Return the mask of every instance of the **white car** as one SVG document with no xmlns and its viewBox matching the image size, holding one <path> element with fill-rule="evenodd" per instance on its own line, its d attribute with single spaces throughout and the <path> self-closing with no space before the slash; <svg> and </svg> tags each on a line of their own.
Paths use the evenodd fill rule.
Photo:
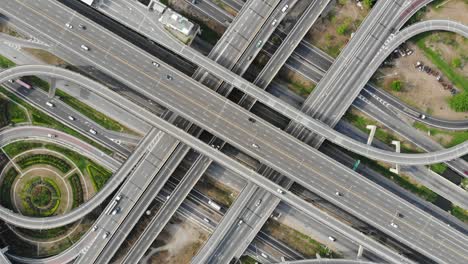
<svg viewBox="0 0 468 264">
<path fill-rule="evenodd" d="M 278 188 L 277 191 L 278 193 L 283 194 L 284 194 L 284 191 L 283 190 Z"/>
<path fill-rule="evenodd" d="M 333 242 L 336 241 L 336 238 L 332 236 L 329 236 L 328 239 Z"/>
<path fill-rule="evenodd" d="M 72 121 L 74 121 L 76 119 L 72 116 L 68 116 L 68 119 Z"/>
<path fill-rule="evenodd" d="M 257 144 L 253 143 L 252 146 L 253 147 L 257 149 L 259 149 L 259 146 Z"/>
<path fill-rule="evenodd" d="M 262 199 L 258 199 L 260 200 L 257 200 L 256 204 L 254 204 L 258 207 L 262 202 Z"/>
<path fill-rule="evenodd" d="M 390 225 L 395 228 L 398 228 L 398 225 L 393 222 L 392 221 Z"/>
<path fill-rule="evenodd" d="M 115 201 L 120 201 L 122 197 L 122 195 L 118 195 L 115 199 Z"/>
<path fill-rule="evenodd" d="M 338 196 L 342 196 L 342 194 L 341 193 L 337 191 L 335 194 Z"/>
<path fill-rule="evenodd" d="M 242 225 L 243 224 L 243 220 L 241 218 L 238 223 L 238 225 Z"/>
<path fill-rule="evenodd" d="M 268 259 L 268 255 L 266 255 L 266 254 L 262 252 L 261 255 L 263 257 L 266 259 Z"/>
<path fill-rule="evenodd" d="M 159 67 L 160 65 L 160 64 L 154 61 L 153 60 L 152 65 L 156 66 L 154 67 Z"/>
<path fill-rule="evenodd" d="M 285 4 L 287 5 L 283 5 L 285 6 L 281 9 L 281 13 L 282 11 L 283 13 L 287 11 L 289 7 L 289 5 Z"/>
<path fill-rule="evenodd" d="M 86 50 L 84 51 L 89 51 L 89 48 L 85 45 L 81 45 L 81 49 Z"/>
<path fill-rule="evenodd" d="M 93 129 L 89 129 L 89 131 L 91 134 L 96 135 L 97 133 L 98 132 Z"/>
<path fill-rule="evenodd" d="M 54 104 L 50 102 L 46 102 L 46 105 L 51 108 L 53 108 L 55 105 Z"/>
<path fill-rule="evenodd" d="M 105 234 L 101 237 L 104 239 L 106 239 L 110 234 L 111 233 L 108 232 L 104 233 Z"/>
<path fill-rule="evenodd" d="M 273 26 L 275 26 L 277 23 L 277 19 L 274 19 L 271 24 Z"/>
<path fill-rule="evenodd" d="M 207 218 L 202 219 L 207 223 L 210 223 L 210 220 Z"/>
<path fill-rule="evenodd" d="M 65 26 L 70 29 L 74 28 L 73 27 L 71 24 L 67 23 L 66 22 Z"/>
<path fill-rule="evenodd" d="M 98 228 L 98 226 L 96 224 L 92 229 L 92 231 L 96 231 Z"/>
<path fill-rule="evenodd" d="M 57 136 L 53 134 L 51 134 L 46 135 L 50 138 L 54 138 Z"/>
</svg>

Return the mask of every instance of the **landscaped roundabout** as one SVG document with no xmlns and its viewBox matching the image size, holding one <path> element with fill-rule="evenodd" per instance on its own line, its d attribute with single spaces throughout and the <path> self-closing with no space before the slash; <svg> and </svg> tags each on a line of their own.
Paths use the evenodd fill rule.
<svg viewBox="0 0 468 264">
<path fill-rule="evenodd" d="M 35 217 L 47 217 L 67 213 L 89 199 L 104 185 L 111 173 L 91 160 L 74 151 L 55 143 L 35 140 L 25 140 L 11 143 L 2 147 L 0 181 L 0 204 L 5 207 L 24 215 Z M 12 235 L 20 238 L 22 245 L 22 255 L 27 256 L 47 256 L 60 251 L 69 246 L 71 242 L 77 240 L 89 227 L 88 221 L 84 220 L 63 227 L 46 230 L 26 230 L 9 225 Z M 20 250 L 12 242 L 12 250 Z"/>
</svg>

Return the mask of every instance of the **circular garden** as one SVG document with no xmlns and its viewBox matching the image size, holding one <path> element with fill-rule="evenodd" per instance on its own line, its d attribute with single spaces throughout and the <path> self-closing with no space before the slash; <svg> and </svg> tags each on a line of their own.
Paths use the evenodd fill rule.
<svg viewBox="0 0 468 264">
<path fill-rule="evenodd" d="M 57 184 L 52 180 L 54 179 L 39 177 L 35 177 L 26 183 L 21 191 L 22 200 L 25 211 L 27 215 L 41 216 L 43 217 L 53 215 L 57 210 L 60 204 L 60 190 Z"/>
<path fill-rule="evenodd" d="M 79 206 L 91 197 L 104 186 L 112 174 L 112 172 L 77 152 L 57 144 L 38 140 L 25 140 L 11 143 L 2 147 L 4 153 L 0 152 L 0 205 L 20 214 L 35 217 L 47 217 L 64 214 Z M 53 229 L 33 230 L 20 228 L 9 225 L 11 241 L 19 241 L 11 244 L 10 251 L 27 251 L 23 255 L 38 256 L 47 256 L 59 252 L 70 245 L 70 241 L 76 241 L 89 227 L 94 215 L 71 224 Z"/>
</svg>

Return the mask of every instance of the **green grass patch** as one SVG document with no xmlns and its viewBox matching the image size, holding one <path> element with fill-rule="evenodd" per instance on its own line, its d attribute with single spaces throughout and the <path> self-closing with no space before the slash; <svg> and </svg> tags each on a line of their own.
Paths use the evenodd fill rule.
<svg viewBox="0 0 468 264">
<path fill-rule="evenodd" d="M 4 152 L 10 157 L 13 157 L 19 154 L 29 150 L 43 147 L 44 144 L 39 142 L 25 141 L 18 141 L 11 143 L 3 147 Z"/>
<path fill-rule="evenodd" d="M 12 205 L 10 192 L 11 192 L 12 185 L 14 181 L 18 174 L 18 173 L 15 168 L 11 167 L 5 174 L 1 184 L 0 189 L 1 204 L 5 207 L 11 210 L 13 210 L 13 206 Z"/>
<path fill-rule="evenodd" d="M 452 205 L 452 207 L 450 210 L 451 214 L 460 220 L 465 223 L 468 223 L 468 210 L 466 210 L 458 206 L 454 205 Z"/>
<path fill-rule="evenodd" d="M 34 125 L 42 126 L 56 129 L 64 132 L 68 134 L 76 137 L 84 141 L 106 153 L 110 155 L 112 151 L 87 137 L 83 136 L 82 134 L 51 117 L 45 113 L 35 108 L 28 103 L 23 100 L 7 90 L 4 87 L 0 87 L 0 92 L 7 96 L 13 101 L 23 106 L 31 113 L 32 123 Z"/>
<path fill-rule="evenodd" d="M 460 186 L 464 189 L 468 191 L 468 178 L 463 178 L 461 181 Z"/>
<path fill-rule="evenodd" d="M 301 83 L 295 82 L 290 82 L 289 84 L 288 82 L 288 87 L 292 90 L 297 94 L 303 97 L 307 97 L 314 89 L 316 85 L 315 84 L 309 85 L 305 85 Z"/>
<path fill-rule="evenodd" d="M 197 182 L 197 188 L 214 201 L 219 204 L 225 207 L 229 208 L 234 201 L 234 197 L 231 195 L 234 191 L 227 186 L 223 184 L 208 177 L 204 177 L 202 181 Z"/>
<path fill-rule="evenodd" d="M 7 58 L 1 55 L 0 56 L 0 68 L 8 68 L 16 66 L 16 64 L 14 62 Z"/>
<path fill-rule="evenodd" d="M 403 188 L 417 195 L 427 201 L 432 203 L 436 201 L 438 197 L 438 194 L 426 187 L 422 185 L 412 182 L 408 176 L 404 175 L 398 175 L 390 171 L 375 161 L 367 158 L 348 151 L 344 150 L 347 154 L 353 157 L 357 160 L 357 159 L 361 160 L 361 166 L 364 165 L 368 167 L 387 178 L 391 180 Z"/>
<path fill-rule="evenodd" d="M 106 129 L 121 132 L 131 132 L 131 130 L 126 127 L 115 120 L 110 118 L 102 113 L 98 111 L 86 104 L 65 92 L 61 90 L 57 89 L 55 94 L 58 95 L 62 101 L 89 118 L 97 123 Z"/>
<path fill-rule="evenodd" d="M 83 190 L 80 179 L 79 175 L 76 173 L 74 174 L 68 178 L 68 180 L 70 184 L 72 189 L 73 199 L 72 208 L 76 208 L 77 207 L 84 202 L 84 195 Z"/>
<path fill-rule="evenodd" d="M 22 77 L 21 79 L 32 86 L 36 88 L 40 88 L 40 89 L 45 91 L 48 92 L 50 88 L 50 84 L 46 81 L 36 76 L 24 76 L 26 77 Z"/>
<path fill-rule="evenodd" d="M 430 165 L 430 169 L 436 173 L 440 174 L 440 175 L 444 173 L 446 171 L 447 167 L 448 166 L 444 163 L 435 163 L 437 164 L 432 164 Z"/>
<path fill-rule="evenodd" d="M 17 228 L 20 232 L 30 237 L 38 239 L 49 239 L 57 237 L 61 235 L 64 235 L 67 231 L 67 230 L 73 226 L 73 224 L 69 224 L 69 225 L 52 229 L 36 230 Z"/>
<path fill-rule="evenodd" d="M 245 256 L 243 256 L 239 259 L 241 264 L 256 264 L 257 262 L 256 260 L 249 256 L 243 255 Z"/>
<path fill-rule="evenodd" d="M 324 245 L 320 243 L 308 236 L 286 225 L 280 223 L 272 219 L 269 219 L 262 229 L 263 229 L 277 239 L 288 245 L 295 250 L 307 257 L 311 257 L 315 258 L 317 252 L 323 257 L 332 258 L 340 258 L 340 255 L 332 251 Z"/>
<path fill-rule="evenodd" d="M 8 118 L 9 122 L 14 123 L 12 124 L 24 123 L 29 121 L 27 115 L 27 114 L 24 109 L 14 102 L 8 101 L 7 110 Z"/>
<path fill-rule="evenodd" d="M 434 128 L 427 127 L 427 126 L 419 122 L 414 122 L 413 127 L 414 127 L 424 132 L 428 132 L 429 131 L 432 136 L 439 134 L 451 136 L 452 139 L 448 142 L 441 142 L 442 145 L 447 148 L 455 146 L 468 140 L 468 131 L 446 131 Z"/>
<path fill-rule="evenodd" d="M 88 165 L 89 164 L 94 162 L 82 155 L 74 151 L 54 144 L 46 143 L 42 145 L 45 148 L 61 153 L 73 161 L 73 163 L 81 170 L 79 171 L 85 172 Z"/>
<path fill-rule="evenodd" d="M 92 180 L 93 184 L 94 187 L 96 191 L 99 191 L 105 184 L 112 175 L 112 173 L 104 168 L 95 164 L 89 164 L 87 167 L 87 171 Z"/>
<path fill-rule="evenodd" d="M 349 122 L 355 126 L 360 130 L 368 134 L 370 130 L 365 127 L 368 125 L 376 125 L 377 127 L 374 137 L 379 140 L 388 145 L 391 145 L 392 140 L 400 140 L 382 129 L 381 128 L 378 122 L 363 117 L 352 113 L 349 111 L 345 114 L 344 118 Z M 408 147 L 401 143 L 401 151 L 405 153 L 416 153 L 420 152 L 417 149 Z"/>
<path fill-rule="evenodd" d="M 71 165 L 67 163 L 67 162 L 60 158 L 49 154 L 36 154 L 32 155 L 28 155 L 24 157 L 20 157 L 20 158 L 16 160 L 16 163 L 23 169 L 36 165 L 48 165 L 54 167 L 58 169 L 63 173 L 65 173 L 71 170 Z"/>
</svg>

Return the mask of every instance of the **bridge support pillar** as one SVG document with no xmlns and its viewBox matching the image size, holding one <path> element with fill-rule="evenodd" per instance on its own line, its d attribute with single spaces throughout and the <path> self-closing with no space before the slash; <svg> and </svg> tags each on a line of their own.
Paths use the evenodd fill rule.
<svg viewBox="0 0 468 264">
<path fill-rule="evenodd" d="M 395 145 L 396 149 L 396 152 L 399 153 L 400 153 L 400 141 L 394 141 L 396 140 L 392 141 L 392 145 Z M 399 174 L 400 166 L 401 165 L 397 164 L 396 163 L 395 168 L 390 168 L 390 171 L 396 174 Z"/>
<path fill-rule="evenodd" d="M 55 96 L 56 86 L 56 79 L 54 78 L 50 78 L 49 84 L 50 84 L 49 92 L 48 95 L 49 99 L 51 99 Z"/>
<path fill-rule="evenodd" d="M 364 249 L 362 245 L 359 245 L 357 256 L 358 259 L 361 258 L 363 253 Z"/>
<path fill-rule="evenodd" d="M 376 131 L 376 126 L 374 125 L 367 125 L 366 128 L 371 131 L 370 132 L 367 142 L 367 145 L 371 145 L 372 141 Z"/>
</svg>

